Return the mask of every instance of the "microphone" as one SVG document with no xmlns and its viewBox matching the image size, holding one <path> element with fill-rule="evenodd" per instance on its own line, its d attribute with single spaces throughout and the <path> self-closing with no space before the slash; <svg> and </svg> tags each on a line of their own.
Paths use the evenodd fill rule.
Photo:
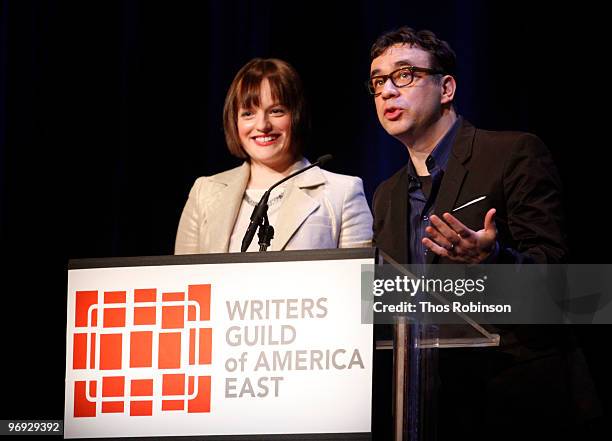
<svg viewBox="0 0 612 441">
<path fill-rule="evenodd" d="M 258 228 L 264 218 L 267 218 L 268 202 L 269 197 L 272 190 L 282 183 L 316 166 L 322 165 L 330 161 L 334 157 L 330 154 L 326 154 L 318 158 L 317 161 L 287 176 L 274 184 L 264 193 L 259 202 L 253 210 L 250 218 L 250 222 L 242 242 L 241 252 L 245 252 L 249 247 Z"/>
</svg>

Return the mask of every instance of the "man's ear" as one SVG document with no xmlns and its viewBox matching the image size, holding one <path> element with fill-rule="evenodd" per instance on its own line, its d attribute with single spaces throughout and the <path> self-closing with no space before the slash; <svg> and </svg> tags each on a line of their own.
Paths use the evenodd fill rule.
<svg viewBox="0 0 612 441">
<path fill-rule="evenodd" d="M 456 90 L 456 82 L 454 77 L 450 75 L 446 75 L 442 77 L 440 85 L 441 89 L 441 104 L 452 103 Z"/>
</svg>

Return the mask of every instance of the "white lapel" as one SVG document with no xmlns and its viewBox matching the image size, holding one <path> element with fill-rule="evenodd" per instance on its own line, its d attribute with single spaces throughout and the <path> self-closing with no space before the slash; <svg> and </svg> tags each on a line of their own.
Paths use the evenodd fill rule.
<svg viewBox="0 0 612 441">
<path fill-rule="evenodd" d="M 207 252 L 228 252 L 230 239 L 250 176 L 250 166 L 246 161 L 242 166 L 214 176 L 210 177 L 210 181 L 222 186 L 221 189 L 211 196 L 211 201 L 208 205 L 206 216 L 209 221 L 209 232 Z"/>
<path fill-rule="evenodd" d="M 278 251 L 283 249 L 291 238 L 312 212 L 319 208 L 320 202 L 310 196 L 304 189 L 317 187 L 325 183 L 326 179 L 321 171 L 318 167 L 314 167 L 289 182 L 286 188 L 286 192 L 276 220 L 274 239 L 272 241 L 271 251 Z M 301 160 L 296 169 L 304 167 L 310 164 L 305 158 Z"/>
</svg>

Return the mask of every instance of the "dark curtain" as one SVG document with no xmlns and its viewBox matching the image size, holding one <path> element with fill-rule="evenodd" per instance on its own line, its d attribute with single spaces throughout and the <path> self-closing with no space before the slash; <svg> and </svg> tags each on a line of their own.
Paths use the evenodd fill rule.
<svg viewBox="0 0 612 441">
<path fill-rule="evenodd" d="M 363 83 L 369 74 L 369 47 L 379 33 L 403 25 L 433 30 L 453 46 L 459 59 L 457 104 L 460 113 L 477 126 L 488 129 L 523 130 L 538 134 L 551 149 L 563 177 L 573 263 L 608 262 L 606 161 L 608 145 L 608 49 L 604 8 L 585 3 L 540 5 L 536 2 L 443 1 L 433 2 L 389 1 L 315 2 L 257 1 L 159 1 L 1 0 L 0 19 L 0 208 L 2 264 L 3 395 L 10 406 L 4 406 L 3 418 L 63 417 L 66 265 L 73 258 L 172 254 L 178 218 L 195 177 L 216 173 L 239 164 L 225 149 L 221 115 L 225 93 L 236 71 L 252 57 L 279 57 L 292 63 L 302 75 L 313 114 L 312 131 L 306 154 L 312 159 L 329 152 L 335 156 L 329 170 L 363 177 L 369 201 L 377 185 L 406 162 L 406 148 L 382 131 Z M 609 332 L 606 327 L 586 326 L 576 329 L 606 407 L 610 405 L 609 363 L 601 353 Z"/>
</svg>

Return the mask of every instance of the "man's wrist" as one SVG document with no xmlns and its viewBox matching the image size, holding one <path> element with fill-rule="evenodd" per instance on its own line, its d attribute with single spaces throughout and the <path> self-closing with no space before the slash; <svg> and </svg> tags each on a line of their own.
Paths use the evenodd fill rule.
<svg viewBox="0 0 612 441">
<path fill-rule="evenodd" d="M 496 263 L 500 252 L 500 246 L 498 241 L 496 240 L 492 250 L 490 254 L 480 263 L 485 264 L 489 264 Z"/>
</svg>

